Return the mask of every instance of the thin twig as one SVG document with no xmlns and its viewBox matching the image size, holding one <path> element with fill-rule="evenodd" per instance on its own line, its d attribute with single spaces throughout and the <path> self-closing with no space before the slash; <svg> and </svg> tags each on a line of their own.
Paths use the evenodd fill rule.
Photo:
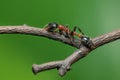
<svg viewBox="0 0 120 80">
<path fill-rule="evenodd" d="M 42 71 L 56 68 L 60 71 L 59 72 L 60 76 L 64 76 L 66 73 L 66 72 L 70 70 L 70 66 L 74 63 L 76 62 L 87 55 L 88 54 L 93 50 L 97 48 L 98 47 L 110 42 L 114 41 L 118 39 L 120 39 L 120 30 L 118 30 L 108 33 L 104 35 L 99 36 L 95 38 L 91 39 L 94 45 L 94 47 L 90 49 L 85 47 L 83 44 L 79 49 L 79 47 L 81 43 L 79 39 L 75 39 L 74 42 L 70 43 L 72 42 L 67 38 L 66 38 L 58 33 L 50 33 L 44 30 L 45 29 L 38 28 L 27 26 L 23 25 L 25 26 L 0 26 L 0 34 L 22 34 L 33 35 L 46 37 L 51 39 L 56 40 L 61 42 L 72 46 L 78 48 L 78 50 L 77 50 L 71 55 L 64 60 L 50 62 L 38 65 L 37 64 L 33 64 L 32 69 L 34 74 L 36 74 Z"/>
</svg>

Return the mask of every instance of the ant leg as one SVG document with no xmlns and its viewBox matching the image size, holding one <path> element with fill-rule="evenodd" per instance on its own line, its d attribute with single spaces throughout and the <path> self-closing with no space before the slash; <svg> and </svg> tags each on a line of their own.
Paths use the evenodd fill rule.
<svg viewBox="0 0 120 80">
<path fill-rule="evenodd" d="M 69 28 L 68 24 L 64 27 Z"/>
<path fill-rule="evenodd" d="M 64 35 L 63 31 L 59 30 L 59 34 L 62 35 Z"/>
<path fill-rule="evenodd" d="M 65 36 L 63 37 L 69 38 L 69 35 L 68 26 L 64 26 L 64 29 L 66 30 L 60 30 L 59 28 L 59 34 Z"/>
<path fill-rule="evenodd" d="M 75 26 L 73 30 L 70 32 L 72 42 L 73 40 L 74 42 L 74 32 L 75 32 L 77 27 Z"/>
<path fill-rule="evenodd" d="M 77 26 L 75 26 L 71 32 L 71 35 L 73 38 L 74 41 L 74 33 L 76 30 Z"/>
<path fill-rule="evenodd" d="M 73 35 L 72 37 L 71 32 L 68 26 L 68 24 L 66 27 L 65 36 L 70 39 L 70 42 L 73 43 Z"/>
<path fill-rule="evenodd" d="M 70 38 L 70 34 L 69 31 L 70 33 L 69 26 L 67 25 L 65 26 L 66 30 L 65 33 L 65 37 Z"/>
<path fill-rule="evenodd" d="M 80 28 L 78 27 L 77 27 L 80 33 L 82 33 L 83 36 L 84 34 Z"/>
<path fill-rule="evenodd" d="M 72 31 L 71 32 L 72 37 L 73 36 L 75 31 L 76 31 L 76 27 L 77 29 L 76 25 Z"/>
<path fill-rule="evenodd" d="M 47 31 L 48 29 L 48 24 L 47 24 L 43 26 L 43 29 Z"/>
</svg>

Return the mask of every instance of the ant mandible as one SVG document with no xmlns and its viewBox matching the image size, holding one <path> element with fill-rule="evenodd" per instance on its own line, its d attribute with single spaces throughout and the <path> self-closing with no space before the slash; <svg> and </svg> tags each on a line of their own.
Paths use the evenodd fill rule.
<svg viewBox="0 0 120 80">
<path fill-rule="evenodd" d="M 65 36 L 66 37 L 71 39 L 72 42 L 74 40 L 74 36 L 76 36 L 80 38 L 81 38 L 81 43 L 87 47 L 90 48 L 94 45 L 93 44 L 89 37 L 85 35 L 84 34 L 81 30 L 80 28 L 75 26 L 73 30 L 72 31 L 67 27 L 69 26 L 65 26 L 55 23 L 56 22 L 52 23 L 48 23 L 45 27 L 44 29 L 49 32 L 54 32 L 58 29 L 60 34 Z M 78 34 L 76 31 L 75 33 L 76 29 L 77 27 L 78 29 L 81 34 Z"/>
</svg>

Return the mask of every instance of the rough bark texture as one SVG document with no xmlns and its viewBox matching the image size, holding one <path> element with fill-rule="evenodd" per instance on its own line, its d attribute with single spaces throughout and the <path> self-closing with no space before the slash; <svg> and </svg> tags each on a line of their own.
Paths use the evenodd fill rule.
<svg viewBox="0 0 120 80">
<path fill-rule="evenodd" d="M 118 39 L 120 39 L 120 30 L 118 30 L 108 33 L 104 35 L 99 36 L 95 38 L 91 39 L 94 45 L 94 47 L 92 48 L 88 48 L 83 45 L 80 48 L 79 45 L 81 44 L 80 39 L 75 39 L 74 42 L 70 43 L 72 42 L 67 38 L 66 38 L 58 33 L 51 33 L 44 30 L 44 29 L 32 27 L 24 25 L 22 26 L 0 26 L 0 34 L 25 34 L 30 35 L 41 36 L 46 37 L 51 39 L 56 40 L 61 42 L 72 46 L 77 48 L 79 50 L 77 50 L 72 54 L 64 60 L 56 61 L 54 61 L 38 65 L 37 64 L 33 64 L 32 69 L 33 73 L 36 74 L 42 71 L 47 70 L 53 69 L 56 68 L 58 69 L 59 73 L 60 76 L 64 76 L 65 75 L 67 71 L 69 71 L 72 64 L 84 57 L 88 54 L 93 50 L 107 43 L 114 41 Z"/>
</svg>

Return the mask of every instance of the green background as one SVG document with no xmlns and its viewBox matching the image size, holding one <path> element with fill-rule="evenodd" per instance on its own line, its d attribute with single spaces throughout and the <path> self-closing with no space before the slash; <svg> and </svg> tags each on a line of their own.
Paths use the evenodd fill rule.
<svg viewBox="0 0 120 80">
<path fill-rule="evenodd" d="M 59 60 L 63 59 L 72 54 L 76 49 L 70 46 L 61 43 L 56 41 L 50 40 L 46 38 L 35 36 L 28 35 L 14 34 L 1 34 L 0 37 L 0 80 L 120 80 L 120 42 L 119 40 L 103 46 L 97 49 L 83 59 L 72 65 L 72 70 L 68 72 L 65 76 L 61 78 L 58 74 L 58 71 L 55 69 L 42 72 L 35 76 L 32 72 L 31 69 L 32 64 L 36 63 L 39 64 L 44 63 L 50 61 Z M 88 36 L 93 37 L 107 33 L 111 31 L 116 30 L 120 28 L 120 0 L 0 0 L 0 24 L 1 26 L 6 25 L 21 25 L 26 24 L 32 26 L 41 27 L 41 28 L 49 22 L 57 22 L 64 25 L 68 24 L 72 30 L 74 25 L 80 26 L 80 27 Z"/>
</svg>

